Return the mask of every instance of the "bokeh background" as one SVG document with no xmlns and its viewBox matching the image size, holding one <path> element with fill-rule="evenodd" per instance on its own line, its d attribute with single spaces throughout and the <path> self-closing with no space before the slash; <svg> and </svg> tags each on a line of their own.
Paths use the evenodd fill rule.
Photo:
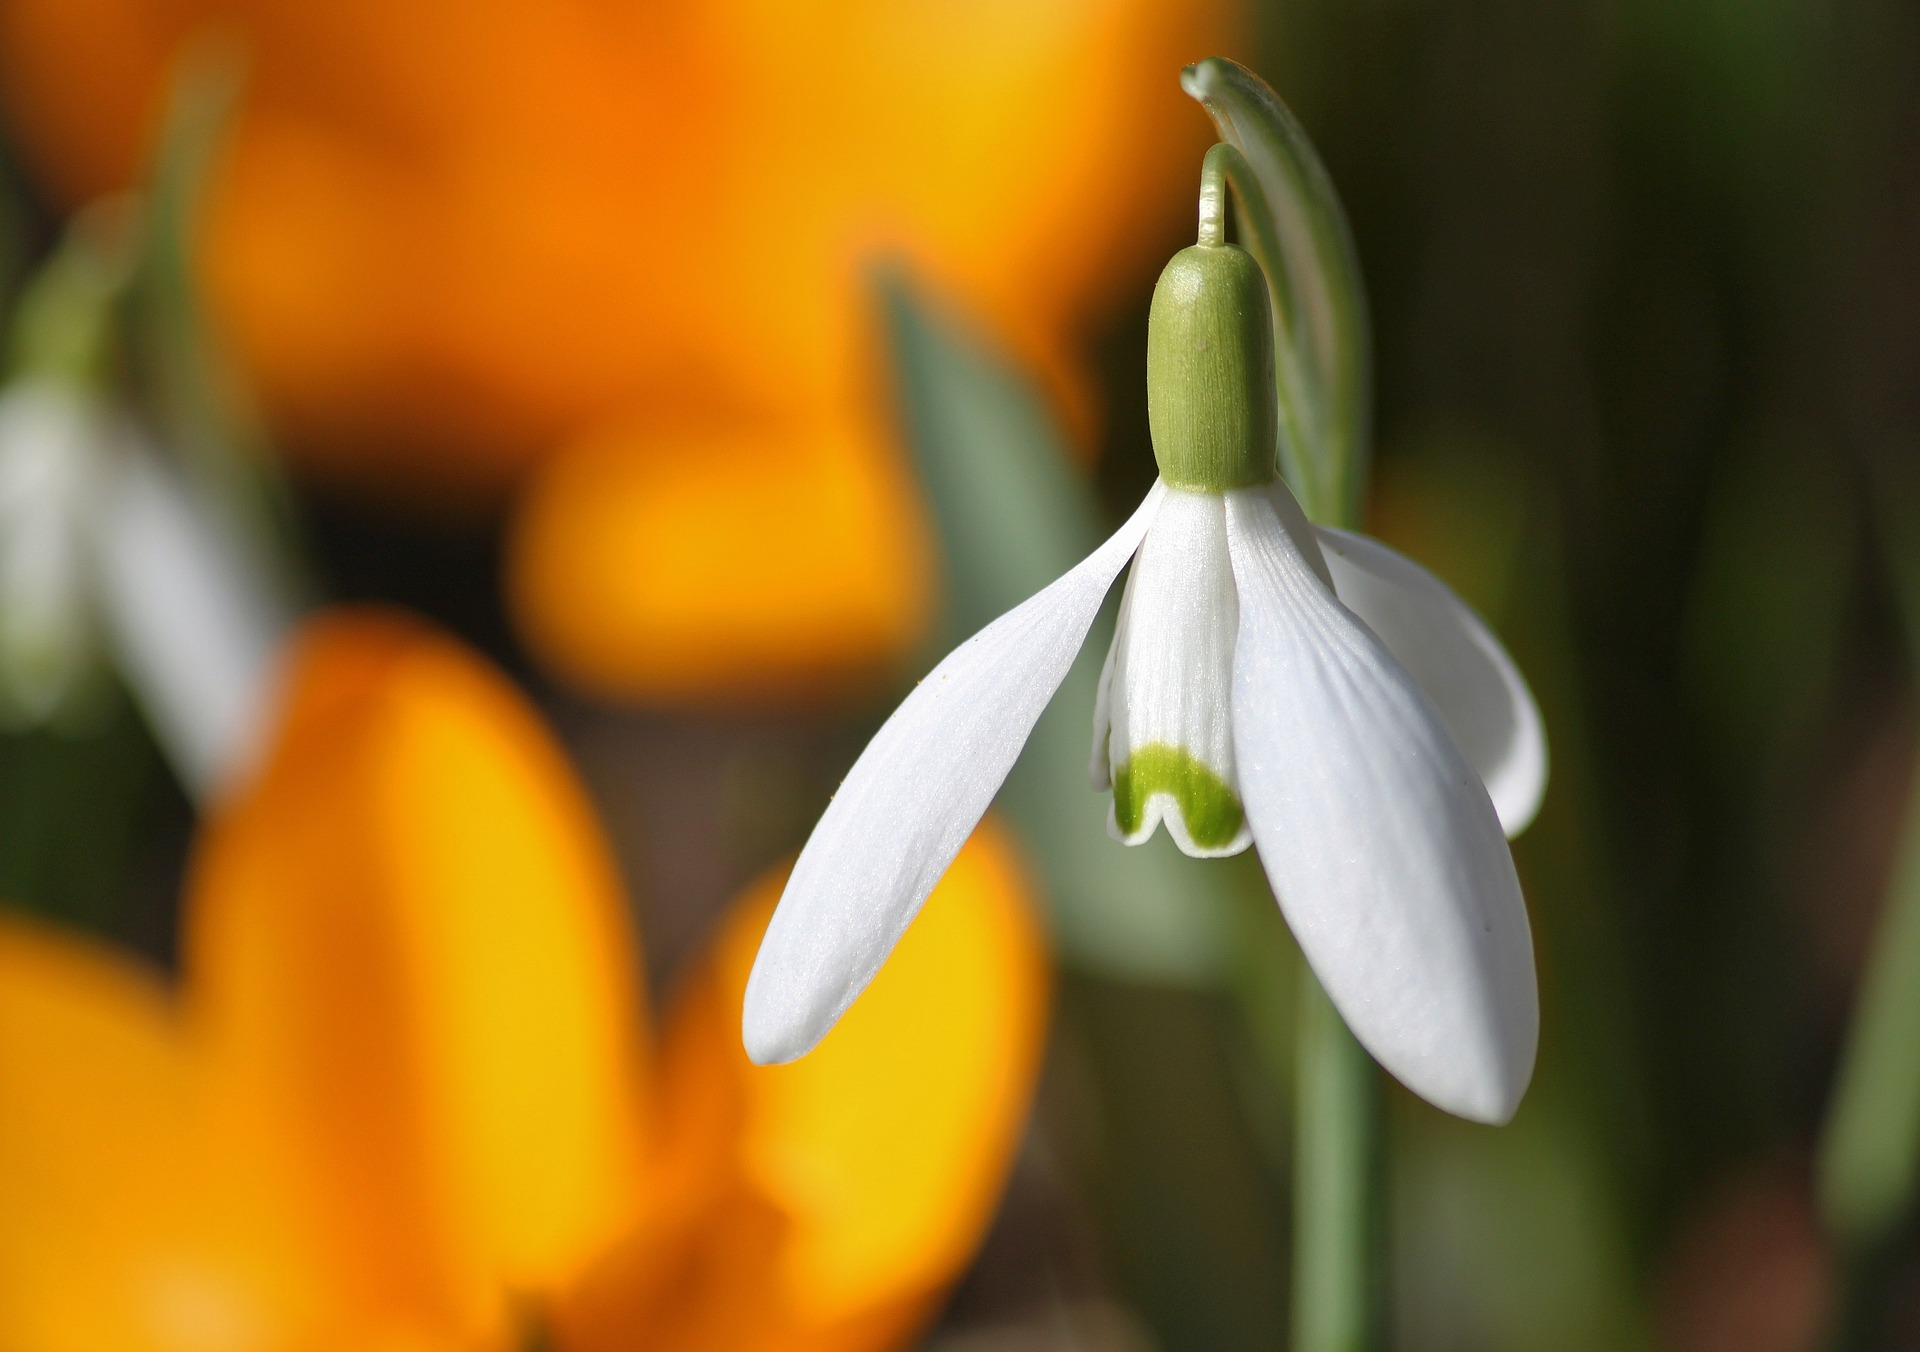
<svg viewBox="0 0 1920 1352">
<path fill-rule="evenodd" d="M 1367 280 L 1377 349 L 1372 530 L 1442 575 L 1499 629 L 1545 709 L 1555 765 L 1544 811 L 1516 848 L 1541 954 L 1543 1044 L 1537 1081 L 1511 1127 L 1474 1128 L 1389 1091 L 1388 1294 L 1392 1346 L 1420 1350 L 1920 1347 L 1920 1270 L 1904 1212 L 1863 1257 L 1822 1217 L 1815 1175 L 1843 1043 L 1880 920 L 1920 883 L 1899 868 L 1912 790 L 1920 582 L 1920 10 L 1902 0 L 1253 0 L 771 5 L 162 3 L 156 0 L 9 0 L 0 10 L 8 312 L 80 206 L 148 181 L 185 52 L 216 50 L 240 89 L 191 217 L 195 287 L 256 439 L 283 471 L 314 598 L 404 607 L 505 675 L 564 750 L 613 858 L 644 968 L 657 1023 L 702 980 L 743 890 L 791 854 L 865 736 L 945 643 L 1032 588 L 1132 505 L 1153 474 L 1145 417 L 1145 313 L 1154 275 L 1189 235 L 1207 118 L 1178 88 L 1182 65 L 1221 52 L 1261 72 L 1310 130 L 1344 199 Z M 613 1346 L 1240 1349 L 1286 1344 L 1292 951 L 1254 876 L 1083 858 L 1047 836 L 1049 811 L 1100 817 L 1026 765 L 1003 799 L 1008 887 L 1049 917 L 1051 977 L 1018 987 L 1051 1024 L 1005 1031 L 1007 1122 L 979 1126 L 978 1198 L 928 1203 L 981 1213 L 936 1243 L 905 1315 L 832 1336 L 611 1322 Z M 0 895 L 10 907 L 147 963 L 173 991 L 208 846 L 198 813 L 128 695 L 108 689 L 77 719 L 0 738 Z M 715 1241 L 701 1270 L 722 1304 L 748 1304 L 759 1262 Z M 538 1300 L 472 1346 L 570 1338 Z M 164 423 L 149 383 L 114 378 L 138 415 Z M 690 1290 L 697 1278 L 642 1255 L 645 1280 Z M 23 1310 L 39 1287 L 0 1276 L 0 1308 Z"/>
</svg>

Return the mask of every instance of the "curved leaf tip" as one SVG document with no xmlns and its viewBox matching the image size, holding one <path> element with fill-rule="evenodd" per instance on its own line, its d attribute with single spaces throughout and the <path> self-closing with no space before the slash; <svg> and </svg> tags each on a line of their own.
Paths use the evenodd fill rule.
<svg viewBox="0 0 1920 1352">
<path fill-rule="evenodd" d="M 1337 193 L 1309 137 L 1279 96 L 1251 70 L 1224 57 L 1210 57 L 1182 70 L 1182 89 L 1207 109 L 1222 139 L 1241 151 L 1251 175 L 1233 175 L 1241 240 L 1267 274 L 1273 313 L 1276 385 L 1281 417 L 1277 451 L 1280 467 L 1315 520 L 1330 524 L 1354 521 L 1369 439 L 1370 337 L 1358 260 Z"/>
</svg>

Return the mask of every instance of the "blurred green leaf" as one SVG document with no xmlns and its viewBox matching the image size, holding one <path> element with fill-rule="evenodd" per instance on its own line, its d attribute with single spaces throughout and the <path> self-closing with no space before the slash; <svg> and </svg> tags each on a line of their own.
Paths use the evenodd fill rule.
<svg viewBox="0 0 1920 1352">
<path fill-rule="evenodd" d="M 223 147 L 243 85 L 245 62 L 236 41 L 210 32 L 184 45 L 175 66 L 168 107 L 150 170 L 144 209 L 142 246 L 129 299 L 130 342 L 143 401 L 168 450 L 217 495 L 266 568 L 296 598 L 311 593 L 291 493 L 235 370 L 205 314 L 196 256 L 209 179 Z"/>
<path fill-rule="evenodd" d="M 1635 1207 L 1645 1192 L 1645 1087 L 1636 1054 L 1631 982 L 1623 947 L 1621 889 L 1602 847 L 1604 796 L 1595 781 L 1588 705 L 1570 622 L 1564 525 L 1538 463 L 1521 446 L 1473 423 L 1449 419 L 1399 437 L 1383 452 L 1370 504 L 1372 525 L 1379 536 L 1435 571 L 1493 624 L 1524 671 L 1546 718 L 1554 754 L 1554 780 L 1539 819 L 1513 846 L 1529 907 L 1541 980 L 1541 1043 L 1534 1079 L 1515 1121 L 1497 1132 L 1465 1124 L 1395 1094 L 1393 1190 L 1398 1348 L 1527 1352 L 1532 1348 L 1631 1349 L 1650 1343 Z"/>
<path fill-rule="evenodd" d="M 1061 985 L 1060 1090 L 1046 1110 L 1050 1125 L 1067 1128 L 1061 1142 L 1076 1164 L 1081 1188 L 1103 1222 L 1104 1257 L 1127 1298 L 1152 1323 L 1156 1346 L 1168 1352 L 1250 1352 L 1287 1345 L 1285 1184 L 1247 1128 L 1233 1053 L 1240 1028 L 1231 1000 L 1217 993 L 1138 984 L 1071 972 Z"/>
<path fill-rule="evenodd" d="M 1030 382 L 957 324 L 925 305 L 905 278 L 889 273 L 879 282 L 891 333 L 903 422 L 940 535 L 947 583 L 946 640 L 959 641 L 1077 564 L 1102 538 L 1100 516 L 1088 485 L 1074 473 L 1056 425 Z M 1081 967 L 1136 979 L 1186 983 L 1218 982 L 1229 974 L 1237 890 L 1249 886 L 1248 855 L 1229 864 L 1186 859 L 1163 834 L 1137 849 L 1120 848 L 1106 833 L 1107 799 L 1089 788 L 1088 769 L 1097 682 L 1111 634 L 1111 604 L 1033 734 L 999 798 L 1044 872 L 1061 956 Z"/>
<path fill-rule="evenodd" d="M 156 780 L 157 756 L 144 728 L 123 694 L 115 690 L 96 730 L 82 737 L 51 730 L 0 736 L 0 902 L 122 938 L 132 848 Z"/>
<path fill-rule="evenodd" d="M 124 197 L 99 200 L 73 217 L 59 243 L 25 283 L 8 325 L 8 379 L 50 379 L 99 390 L 116 374 L 113 320 L 130 281 L 136 214 L 132 203 Z"/>
<path fill-rule="evenodd" d="M 1653 1346 L 1647 1315 L 1637 1297 L 1638 1283 L 1628 1218 L 1595 1151 L 1587 1125 L 1568 1115 L 1569 1104 L 1528 1103 L 1514 1123 L 1496 1133 L 1406 1104 L 1409 1121 L 1392 1135 L 1399 1145 L 1393 1167 L 1398 1326 L 1393 1344 L 1405 1352 L 1449 1352 L 1467 1347 L 1492 1352 L 1628 1352 Z"/>
<path fill-rule="evenodd" d="M 1920 1159 L 1920 796 L 1917 792 L 1909 805 L 1896 872 L 1876 931 L 1869 963 L 1860 989 L 1819 1156 L 1819 1196 L 1824 1220 L 1833 1234 L 1855 1249 L 1864 1248 L 1886 1240 L 1912 1208 Z"/>
<path fill-rule="evenodd" d="M 1828 704 L 1840 661 L 1848 589 L 1854 583 L 1858 536 L 1853 504 L 1854 486 L 1842 460 L 1804 431 L 1774 427 L 1727 460 L 1707 505 L 1700 555 L 1687 598 L 1684 658 L 1700 725 L 1709 738 L 1728 796 L 1773 787 L 1804 752 Z"/>
<path fill-rule="evenodd" d="M 1920 776 L 1915 776 L 1895 868 L 1876 929 L 1845 1044 L 1818 1156 L 1818 1189 L 1823 1218 L 1832 1233 L 1859 1256 L 1888 1241 L 1913 1208 L 1920 1167 Z M 1920 672 L 1920 476 L 1909 463 L 1880 460 L 1871 465 L 1877 480 L 1871 499 L 1878 512 L 1878 540 L 1899 602 L 1910 658 Z"/>
<path fill-rule="evenodd" d="M 1260 263 L 1268 278 L 1275 331 L 1275 363 L 1281 418 L 1279 465 L 1313 519 L 1348 526 L 1357 522 L 1369 451 L 1371 342 L 1359 265 L 1338 195 L 1306 133 L 1272 89 L 1244 66 L 1216 56 L 1185 69 L 1182 87 L 1209 111 L 1223 139 L 1238 149 L 1253 172 L 1253 184 L 1235 182 L 1242 243 Z"/>
</svg>

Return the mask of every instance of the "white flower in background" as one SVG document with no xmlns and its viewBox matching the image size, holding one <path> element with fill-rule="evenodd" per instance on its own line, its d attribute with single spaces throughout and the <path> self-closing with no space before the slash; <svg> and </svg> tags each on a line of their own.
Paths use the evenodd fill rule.
<svg viewBox="0 0 1920 1352">
<path fill-rule="evenodd" d="M 0 392 L 0 714 L 17 727 L 52 722 L 103 660 L 111 660 L 129 685 L 189 792 L 204 800 L 245 773 L 258 753 L 278 654 L 292 613 L 265 580 L 266 572 L 213 502 L 166 462 L 119 408 L 78 384 L 51 378 L 21 380 Z"/>
<path fill-rule="evenodd" d="M 63 239 L 22 292 L 8 336 L 15 372 L 0 392 L 0 721 L 28 727 L 54 721 L 94 669 L 111 665 L 133 696 L 186 790 L 202 803 L 215 798 L 246 775 L 264 747 L 278 659 L 295 612 L 258 539 L 242 528 L 234 501 L 216 490 L 204 465 L 198 475 L 164 452 L 115 391 L 113 375 L 124 301 L 132 284 L 141 207 L 130 198 L 109 198 L 76 213 Z"/>
<path fill-rule="evenodd" d="M 172 467 L 134 426 L 123 423 L 122 440 L 102 477 L 98 499 L 95 561 L 102 621 L 118 665 L 186 790 L 198 802 L 214 801 L 254 769 L 270 730 L 280 659 L 295 618 L 293 608 L 271 583 L 271 573 L 211 494 Z"/>
<path fill-rule="evenodd" d="M 1532 1073 L 1539 1018 L 1528 921 L 1505 837 L 1528 824 L 1545 785 L 1547 746 L 1527 686 L 1489 630 L 1434 576 L 1370 538 L 1311 525 L 1273 468 L 1275 421 L 1267 290 L 1257 264 L 1235 246 L 1199 245 L 1175 255 L 1155 292 L 1149 339 L 1150 414 L 1161 478 L 1126 525 L 1075 568 L 955 649 L 909 696 L 862 753 L 803 849 L 765 936 L 745 994 L 744 1043 L 755 1062 L 784 1062 L 810 1051 L 866 986 L 981 817 L 1070 666 L 1119 570 L 1133 563 L 1100 691 L 1091 768 L 1096 788 L 1112 787 L 1111 832 L 1133 845 L 1162 825 L 1189 855 L 1228 855 L 1255 844 L 1284 914 L 1322 985 L 1361 1043 L 1402 1082 L 1443 1109 L 1490 1123 L 1511 1117 Z"/>
<path fill-rule="evenodd" d="M 0 393 L 0 717 L 14 726 L 35 726 L 54 720 L 92 674 L 97 662 L 88 517 L 98 479 L 102 415 L 94 400 L 80 389 L 56 380 L 22 380 Z"/>
</svg>

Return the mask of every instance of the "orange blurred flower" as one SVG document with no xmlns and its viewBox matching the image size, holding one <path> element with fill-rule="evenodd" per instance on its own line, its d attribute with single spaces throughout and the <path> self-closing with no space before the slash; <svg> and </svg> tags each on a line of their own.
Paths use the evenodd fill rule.
<svg viewBox="0 0 1920 1352">
<path fill-rule="evenodd" d="M 864 267 L 878 256 L 903 256 L 939 289 L 964 298 L 1087 419 L 1073 355 L 1078 331 L 1164 231 L 1207 128 L 1176 86 L 1177 69 L 1223 45 L 1234 0 L 852 0 L 826 7 L 733 0 L 610 7 L 585 0 L 511 0 L 486 6 L 263 0 L 13 0 L 0 11 L 0 83 L 29 160 L 68 204 L 132 181 L 168 63 L 184 38 L 210 24 L 238 30 L 253 54 L 246 110 L 214 195 L 206 259 L 210 291 L 295 457 L 319 470 L 412 493 L 474 495 L 554 461 L 515 538 L 512 598 L 533 644 L 562 672 L 605 693 L 676 699 L 834 682 L 899 652 L 919 632 L 930 580 L 918 507 L 886 426 Z"/>
<path fill-rule="evenodd" d="M 189 879 L 183 986 L 176 997 L 131 961 L 22 920 L 0 921 L 0 1196 L 0 1346 L 33 1349 L 514 1348 L 537 1326 L 562 1348 L 862 1349 L 889 1346 L 925 1319 L 982 1234 L 1021 1130 L 1043 1033 L 1046 978 L 1025 884 L 1007 842 L 991 824 L 976 835 L 887 970 L 816 1056 L 777 1071 L 750 1068 L 739 1045 L 740 992 L 779 880 L 753 888 L 684 987 L 655 1054 L 623 902 L 588 802 L 538 719 L 503 679 L 454 642 L 393 614 L 341 611 L 309 622 L 295 646 L 281 730 L 263 772 L 208 823 Z"/>
</svg>

